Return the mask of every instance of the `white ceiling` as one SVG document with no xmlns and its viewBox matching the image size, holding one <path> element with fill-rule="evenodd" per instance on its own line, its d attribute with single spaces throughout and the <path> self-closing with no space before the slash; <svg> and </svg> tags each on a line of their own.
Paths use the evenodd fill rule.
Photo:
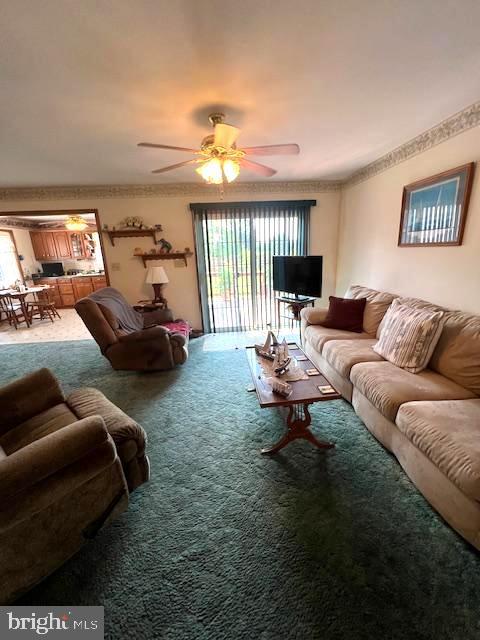
<svg viewBox="0 0 480 640">
<path fill-rule="evenodd" d="M 0 186 L 88 185 L 202 181 L 190 167 L 155 177 L 150 170 L 190 158 L 188 154 L 137 148 L 136 143 L 143 140 L 196 148 L 209 130 L 206 116 L 215 107 L 224 107 L 229 122 L 242 128 L 239 146 L 292 142 L 301 144 L 301 156 L 259 159 L 278 169 L 277 180 L 341 179 L 480 98 L 480 0 L 189 0 L 17 0 L 0 4 Z M 251 181 L 257 177 L 245 171 L 239 180 Z"/>
</svg>

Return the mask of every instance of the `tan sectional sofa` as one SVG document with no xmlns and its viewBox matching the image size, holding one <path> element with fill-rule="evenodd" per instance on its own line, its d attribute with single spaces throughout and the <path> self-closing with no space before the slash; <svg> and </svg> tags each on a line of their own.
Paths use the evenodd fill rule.
<svg viewBox="0 0 480 640">
<path fill-rule="evenodd" d="M 312 361 L 352 405 L 367 427 L 380 442 L 395 455 L 410 479 L 445 520 L 476 548 L 480 548 L 480 317 L 446 309 L 447 321 L 427 369 L 417 374 L 410 373 L 383 359 L 372 349 L 380 332 L 383 318 L 395 295 L 353 285 L 345 297 L 367 298 L 364 316 L 364 332 L 360 334 L 321 327 L 328 311 L 317 307 L 302 309 L 302 338 L 305 351 Z M 400 303 L 417 308 L 440 309 L 425 300 L 398 297 Z"/>
</svg>

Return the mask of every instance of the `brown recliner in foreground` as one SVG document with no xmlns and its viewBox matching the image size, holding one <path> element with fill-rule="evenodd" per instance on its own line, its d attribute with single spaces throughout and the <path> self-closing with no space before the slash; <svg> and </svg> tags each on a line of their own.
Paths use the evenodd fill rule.
<svg viewBox="0 0 480 640">
<path fill-rule="evenodd" d="M 114 369 L 121 370 L 153 371 L 170 369 L 185 362 L 188 356 L 188 324 L 183 322 L 184 327 L 175 326 L 171 310 L 163 309 L 142 314 L 133 310 L 118 290 L 108 287 L 78 301 L 74 307 L 99 346 L 102 353 L 110 362 Z M 136 330 L 122 326 L 122 312 L 142 327 Z M 110 296 L 116 305 L 117 313 L 98 301 L 102 294 Z"/>
<path fill-rule="evenodd" d="M 0 604 L 11 602 L 51 573 L 77 552 L 85 542 L 94 537 L 104 525 L 116 518 L 128 507 L 129 493 L 149 479 L 149 464 L 145 452 L 146 438 L 144 430 L 96 389 L 81 388 L 65 397 L 54 375 L 47 369 L 41 369 L 0 389 L 0 576 Z"/>
</svg>

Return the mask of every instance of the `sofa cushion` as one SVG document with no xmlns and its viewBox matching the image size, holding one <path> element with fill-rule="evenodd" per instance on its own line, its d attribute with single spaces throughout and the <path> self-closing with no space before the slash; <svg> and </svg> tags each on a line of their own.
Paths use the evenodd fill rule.
<svg viewBox="0 0 480 640">
<path fill-rule="evenodd" d="M 351 370 L 350 378 L 355 387 L 388 419 L 394 423 L 399 407 L 406 402 L 422 400 L 461 400 L 475 397 L 473 393 L 441 375 L 430 370 L 426 370 L 416 374 L 410 373 L 388 362 L 368 362 L 354 365 Z"/>
<path fill-rule="evenodd" d="M 371 339 L 371 335 L 364 333 L 356 333 L 334 329 L 327 328 L 319 325 L 309 325 L 304 329 L 303 339 L 309 342 L 314 349 L 321 354 L 324 344 L 330 340 L 367 339 Z"/>
<path fill-rule="evenodd" d="M 3 434 L 0 438 L 0 445 L 4 450 L 6 455 L 10 455 L 20 449 L 43 437 L 79 420 L 74 413 L 70 410 L 66 403 L 60 403 L 38 414 Z"/>
<path fill-rule="evenodd" d="M 460 312 L 452 312 L 447 315 L 446 322 L 436 348 L 433 353 L 430 365 L 432 369 L 470 390 L 480 397 L 480 316 L 467 314 Z"/>
<path fill-rule="evenodd" d="M 376 339 L 352 339 L 350 340 L 330 340 L 324 345 L 322 355 L 335 370 L 345 378 L 349 379 L 351 370 L 354 365 L 363 362 L 378 361 L 383 361 L 383 358 L 372 349 L 373 345 L 377 343 Z"/>
<path fill-rule="evenodd" d="M 378 343 L 373 347 L 376 352 L 394 364 L 412 373 L 418 373 L 427 367 L 435 347 L 440 337 L 445 320 L 443 311 L 433 311 L 408 307 L 401 304 L 395 299 L 388 310 L 382 323 L 382 327 Z"/>
<path fill-rule="evenodd" d="M 363 318 L 366 300 L 365 298 L 353 299 L 329 296 L 329 307 L 327 315 L 325 319 L 322 323 L 323 326 L 330 328 L 355 332 L 358 333 L 363 333 Z"/>
<path fill-rule="evenodd" d="M 381 321 L 388 308 L 396 296 L 386 292 L 381 292 L 358 285 L 351 285 L 344 297 L 356 299 L 365 297 L 367 301 L 364 312 L 363 325 L 364 331 L 372 336 L 377 335 L 377 331 Z"/>
<path fill-rule="evenodd" d="M 467 495 L 476 500 L 480 500 L 480 399 L 473 400 L 412 402 L 402 405 L 397 415 L 396 423 L 400 431 L 420 450 L 460 489 Z"/>
</svg>

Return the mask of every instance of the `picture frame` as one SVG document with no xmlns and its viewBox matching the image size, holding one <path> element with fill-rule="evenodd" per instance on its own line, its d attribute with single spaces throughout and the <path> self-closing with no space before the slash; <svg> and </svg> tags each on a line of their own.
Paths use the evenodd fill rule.
<svg viewBox="0 0 480 640">
<path fill-rule="evenodd" d="M 465 225 L 476 163 L 472 162 L 404 186 L 398 240 L 398 247 L 449 246 L 457 246 L 462 244 Z"/>
</svg>

